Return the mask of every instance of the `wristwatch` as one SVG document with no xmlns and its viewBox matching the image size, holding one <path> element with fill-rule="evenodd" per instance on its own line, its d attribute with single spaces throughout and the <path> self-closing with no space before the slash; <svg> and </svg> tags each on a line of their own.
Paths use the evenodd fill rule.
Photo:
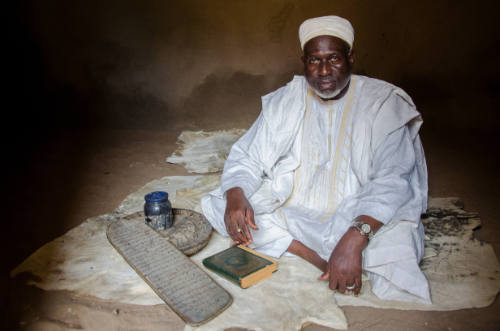
<svg viewBox="0 0 500 331">
<path fill-rule="evenodd" d="M 362 235 L 366 236 L 369 240 L 373 237 L 374 233 L 369 224 L 359 221 L 354 221 L 351 226 L 352 227 L 356 228 Z"/>
</svg>

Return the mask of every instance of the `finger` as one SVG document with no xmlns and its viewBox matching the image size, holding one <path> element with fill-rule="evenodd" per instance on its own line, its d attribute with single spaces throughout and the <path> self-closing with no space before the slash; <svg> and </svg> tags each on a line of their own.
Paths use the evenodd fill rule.
<svg viewBox="0 0 500 331">
<path fill-rule="evenodd" d="M 361 288 L 362 284 L 361 277 L 357 277 L 355 280 L 355 284 L 354 295 L 357 296 L 359 295 Z"/>
<path fill-rule="evenodd" d="M 227 230 L 228 228 L 228 233 L 233 241 L 234 241 L 238 244 L 240 244 L 247 241 L 245 237 L 242 233 L 243 230 L 239 224 L 238 226 L 238 216 L 228 214 L 226 220 L 225 219 Z"/>
<path fill-rule="evenodd" d="M 254 217 L 254 212 L 252 208 L 247 208 L 246 213 L 246 218 L 247 222 L 252 229 L 255 230 L 259 230 L 259 229 L 256 225 Z"/>
<path fill-rule="evenodd" d="M 225 214 L 224 219 L 226 230 L 232 241 L 236 243 L 234 244 L 239 244 L 239 241 L 237 233 L 236 233 L 232 222 L 229 214 Z"/>
<path fill-rule="evenodd" d="M 248 239 L 246 233 L 248 230 L 248 229 L 247 225 L 243 222 L 239 223 L 238 222 L 235 226 L 236 231 L 235 229 L 236 235 L 237 235 L 240 242 L 240 244 L 245 245 L 248 243 Z"/>
<path fill-rule="evenodd" d="M 318 277 L 318 280 L 321 280 L 325 281 L 329 279 L 329 271 L 325 271 L 323 274 Z"/>
<path fill-rule="evenodd" d="M 235 223 L 235 234 L 239 240 L 240 244 L 244 244 L 248 241 L 246 236 L 244 232 L 247 231 L 247 227 L 246 224 L 242 223 Z"/>
<path fill-rule="evenodd" d="M 230 235 L 231 239 L 236 245 L 241 244 L 241 240 L 238 235 L 237 233 L 231 233 Z"/>
<path fill-rule="evenodd" d="M 246 220 L 246 216 L 247 215 L 243 214 L 238 216 L 238 221 L 236 224 L 236 231 L 237 231 L 242 244 L 247 245 L 251 243 L 252 237 L 252 236 L 249 229 L 248 224 Z"/>
<path fill-rule="evenodd" d="M 246 241 L 246 245 L 250 244 L 253 240 L 251 232 L 249 226 L 252 227 L 252 223 L 250 222 L 254 222 L 253 219 L 253 212 L 251 208 L 247 208 L 245 211 L 245 222 L 243 227 L 242 228 L 244 236 L 245 234 Z M 250 220 L 250 216 L 252 219 L 252 220 Z"/>
<path fill-rule="evenodd" d="M 338 289 L 340 293 L 345 293 L 346 287 L 346 280 L 344 279 L 340 279 L 338 283 Z"/>
<path fill-rule="evenodd" d="M 353 294 L 356 288 L 356 285 L 354 280 L 352 279 L 350 279 L 346 281 L 345 293 L 346 295 L 350 295 Z"/>
<path fill-rule="evenodd" d="M 334 291 L 337 290 L 338 284 L 338 279 L 335 275 L 335 274 L 330 272 L 329 288 Z"/>
<path fill-rule="evenodd" d="M 243 233 L 245 237 L 245 241 L 244 244 L 247 245 L 251 244 L 252 242 L 252 236 L 250 230 L 250 228 L 245 224 L 242 228 L 242 233 Z"/>
</svg>

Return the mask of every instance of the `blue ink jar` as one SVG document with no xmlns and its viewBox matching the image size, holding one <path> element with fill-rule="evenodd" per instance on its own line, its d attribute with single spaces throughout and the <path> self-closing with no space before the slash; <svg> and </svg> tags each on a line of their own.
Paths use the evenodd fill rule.
<svg viewBox="0 0 500 331">
<path fill-rule="evenodd" d="M 168 198 L 168 193 L 161 191 L 156 191 L 150 193 L 145 196 L 144 212 L 145 216 L 145 222 L 155 230 L 165 230 L 166 228 L 170 228 L 173 224 L 173 214 L 171 204 Z"/>
</svg>

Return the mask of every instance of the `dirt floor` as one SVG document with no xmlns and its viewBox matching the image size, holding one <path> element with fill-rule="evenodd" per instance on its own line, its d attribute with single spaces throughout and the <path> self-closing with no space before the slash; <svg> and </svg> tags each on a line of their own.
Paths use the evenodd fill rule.
<svg viewBox="0 0 500 331">
<path fill-rule="evenodd" d="M 10 160 L 9 175 L 4 186 L 9 197 L 4 197 L 7 213 L 2 244 L 3 262 L 2 279 L 4 330 L 67 330 L 78 329 L 103 330 L 183 330 L 183 322 L 164 305 L 146 306 L 119 304 L 91 297 L 78 297 L 68 292 L 49 292 L 23 285 L 24 278 L 9 279 L 8 272 L 43 244 L 61 235 L 90 217 L 111 212 L 129 194 L 154 179 L 170 175 L 187 175 L 181 166 L 165 164 L 165 158 L 175 150 L 177 137 L 180 131 L 142 131 L 110 130 L 88 131 L 60 131 L 45 139 L 35 142 L 29 155 L 19 160 Z M 500 167 L 498 154 L 499 135 L 469 132 L 437 132 L 431 129 L 422 133 L 430 175 L 430 195 L 435 196 L 457 196 L 462 198 L 467 210 L 480 212 L 483 227 L 475 233 L 478 238 L 493 244 L 496 254 L 500 256 L 500 219 L 496 213 L 500 198 L 500 177 L 496 172 Z M 444 312 L 403 311 L 353 307 L 344 307 L 350 325 L 349 330 L 498 330 L 500 326 L 500 301 L 498 296 L 492 306 L 486 308 Z M 318 326 L 308 326 L 307 330 L 328 330 Z"/>
</svg>

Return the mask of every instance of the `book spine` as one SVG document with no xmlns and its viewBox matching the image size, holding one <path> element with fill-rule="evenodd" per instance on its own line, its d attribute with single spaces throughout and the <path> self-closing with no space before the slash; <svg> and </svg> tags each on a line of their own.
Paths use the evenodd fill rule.
<svg viewBox="0 0 500 331">
<path fill-rule="evenodd" d="M 243 288 L 246 288 L 255 284 L 271 276 L 273 272 L 275 272 L 277 269 L 276 265 L 270 265 L 263 269 L 262 269 L 255 273 L 241 279 L 241 284 L 239 285 Z"/>
</svg>

